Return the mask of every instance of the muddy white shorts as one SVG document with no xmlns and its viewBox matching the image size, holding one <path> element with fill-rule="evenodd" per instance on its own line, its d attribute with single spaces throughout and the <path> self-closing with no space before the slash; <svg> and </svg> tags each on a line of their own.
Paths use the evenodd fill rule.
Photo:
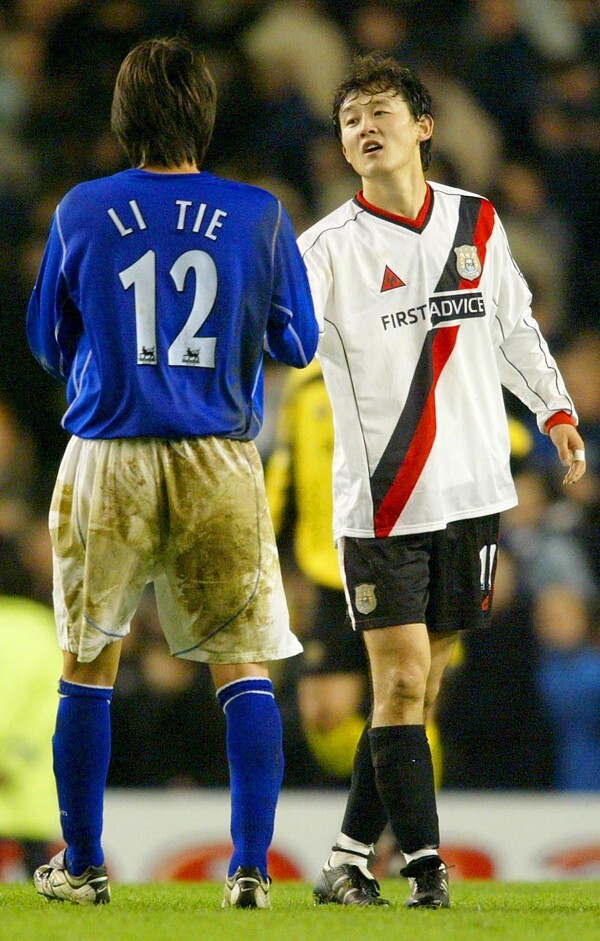
<svg viewBox="0 0 600 941">
<path fill-rule="evenodd" d="M 173 656 L 212 663 L 253 663 L 282 659 L 301 652 L 302 646 L 290 629 L 274 533 L 267 504 L 261 460 L 254 443 L 211 437 L 174 441 L 144 438 L 88 440 L 73 437 L 67 445 L 53 494 L 49 521 L 54 557 L 54 606 L 60 646 L 85 663 L 94 659 L 107 644 L 126 636 L 146 583 L 153 582 L 162 629 Z"/>
</svg>

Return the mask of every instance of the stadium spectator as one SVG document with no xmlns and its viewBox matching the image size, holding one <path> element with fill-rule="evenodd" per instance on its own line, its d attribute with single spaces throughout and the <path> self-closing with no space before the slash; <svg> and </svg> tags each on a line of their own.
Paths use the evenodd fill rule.
<svg viewBox="0 0 600 941">
<path fill-rule="evenodd" d="M 530 160 L 507 160 L 498 168 L 491 191 L 494 203 L 502 217 L 515 259 L 532 288 L 535 307 L 534 313 L 546 336 L 560 342 L 566 325 L 569 279 L 568 266 L 573 247 L 574 234 L 571 227 L 549 198 L 543 172 Z"/>
<path fill-rule="evenodd" d="M 585 6 L 586 0 L 581 4 L 577 1 L 571 6 L 568 0 L 546 0 L 544 7 L 544 15 L 540 17 L 540 8 L 535 0 L 515 0 L 515 6 L 520 26 L 544 59 L 551 61 L 559 61 L 571 58 L 582 50 L 583 32 L 578 23 L 573 6 L 581 5 Z"/>
<path fill-rule="evenodd" d="M 532 145 L 532 122 L 539 105 L 536 92 L 539 88 L 545 62 L 544 58 L 531 40 L 520 19 L 516 0 L 474 0 L 458 40 L 461 52 L 459 68 L 468 86 L 477 99 L 501 129 L 507 152 L 513 158 L 527 154 Z"/>
<path fill-rule="evenodd" d="M 261 126 L 261 158 L 281 178 L 298 189 L 309 206 L 314 207 L 317 196 L 312 166 L 312 140 L 328 123 L 329 118 L 327 90 L 343 71 L 350 56 L 344 37 L 315 0 L 276 0 L 266 6 L 257 20 L 241 33 L 240 44 L 250 63 L 263 99 L 263 112 Z M 315 47 L 319 49 L 318 57 L 314 55 Z"/>
<path fill-rule="evenodd" d="M 33 441 L 21 425 L 7 402 L 0 399 L 0 514 L 9 513 L 19 504 L 27 500 L 31 493 L 32 487 L 36 477 L 36 456 Z"/>
<path fill-rule="evenodd" d="M 540 165 L 544 170 L 546 188 L 553 202 L 567 218 L 573 233 L 573 246 L 568 265 L 569 290 L 569 332 L 598 328 L 597 305 L 600 294 L 600 254 L 597 247 L 596 221 L 600 212 L 600 175 L 597 170 L 600 153 L 600 63 L 582 55 L 575 60 L 559 63 L 548 69 L 538 87 L 538 99 L 532 126 L 532 148 Z"/>
<path fill-rule="evenodd" d="M 279 547 L 287 537 L 292 544 L 295 562 L 313 590 L 307 626 L 302 633 L 304 652 L 296 669 L 299 711 L 305 736 L 318 764 L 332 777 L 350 780 L 355 750 L 368 714 L 367 663 L 362 638 L 346 626 L 346 605 L 332 529 L 332 497 L 331 464 L 333 452 L 333 423 L 329 401 L 319 364 L 315 361 L 305 371 L 288 375 L 281 400 L 275 445 L 266 468 L 267 491 Z"/>
<path fill-rule="evenodd" d="M 34 881 L 39 894 L 77 904 L 104 904 L 111 899 L 101 840 L 104 792 L 110 757 L 110 704 L 123 641 L 148 580 L 154 583 L 161 624 L 173 655 L 208 663 L 227 722 L 227 753 L 230 766 L 232 855 L 222 905 L 266 909 L 270 904 L 267 858 L 282 775 L 281 723 L 266 663 L 300 653 L 301 645 L 291 632 L 259 456 L 253 441 L 260 428 L 263 410 L 263 349 L 288 366 L 305 367 L 315 353 L 318 330 L 307 280 L 290 221 L 279 201 L 266 191 L 223 180 L 201 170 L 214 124 L 216 89 L 203 57 L 186 39 L 145 40 L 128 53 L 117 75 L 112 108 L 112 126 L 132 165 L 129 170 L 75 187 L 57 206 L 27 317 L 27 335 L 34 355 L 53 377 L 66 381 L 68 406 L 62 422 L 71 435 L 59 470 L 49 515 L 54 557 L 54 603 L 63 667 L 53 755 L 65 849 L 36 871 Z"/>
<path fill-rule="evenodd" d="M 468 633 L 461 640 L 461 658 L 445 679 L 438 710 L 439 725 L 445 757 L 443 788 L 450 790 L 474 789 L 515 790 L 533 790 L 553 787 L 553 739 L 537 684 L 539 648 L 532 622 L 532 599 L 521 579 L 521 567 L 506 545 L 501 543 L 495 580 L 493 618 L 490 630 Z"/>
<path fill-rule="evenodd" d="M 534 597 L 548 584 L 562 583 L 570 585 L 588 598 L 593 598 L 596 590 L 595 577 L 583 546 L 572 528 L 563 526 L 557 499 L 553 497 L 553 488 L 548 476 L 535 467 L 525 466 L 515 474 L 515 485 L 519 501 L 518 505 L 506 510 L 503 514 L 501 528 L 503 539 L 517 561 L 522 574 L 523 585 L 529 597 Z"/>
<path fill-rule="evenodd" d="M 533 620 L 540 647 L 540 652 L 536 677 L 540 696 L 553 731 L 555 744 L 555 774 L 552 784 L 558 790 L 581 791 L 600 791 L 600 649 L 598 645 L 598 607 L 592 608 L 587 599 L 569 585 L 551 584 L 541 590 L 536 599 L 533 610 Z"/>
<path fill-rule="evenodd" d="M 351 9 L 348 26 L 354 50 L 365 53 L 375 51 L 391 54 L 412 67 L 416 67 L 420 59 L 421 45 L 418 41 L 418 35 L 413 31 L 408 6 L 400 5 L 392 0 L 368 0 L 368 2 L 358 4 Z"/>
<path fill-rule="evenodd" d="M 577 535 L 586 552 L 587 558 L 595 574 L 596 584 L 600 587 L 600 333 L 596 329 L 576 332 L 559 357 L 559 364 L 569 388 L 573 389 L 580 407 L 580 423 L 586 442 L 588 461 L 588 470 L 580 488 L 570 489 L 566 495 L 570 512 L 563 514 L 564 525 Z"/>
<path fill-rule="evenodd" d="M 295 88 L 316 121 L 327 122 L 330 118 L 328 89 L 337 83 L 348 64 L 350 53 L 345 38 L 317 0 L 274 0 L 265 6 L 257 20 L 244 30 L 241 40 L 243 48 L 254 65 L 280 84 L 282 80 Z"/>
<path fill-rule="evenodd" d="M 564 6 L 571 18 L 572 22 L 577 29 L 581 38 L 582 52 L 586 57 L 600 65 L 600 18 L 597 0 L 565 0 Z"/>
<path fill-rule="evenodd" d="M 59 836 L 58 812 L 52 767 L 51 738 L 56 712 L 56 685 L 61 671 L 61 657 L 56 645 L 52 609 L 28 598 L 29 579 L 21 564 L 15 541 L 2 537 L 0 541 L 0 641 L 2 649 L 2 681 L 0 685 L 0 859 L 3 845 L 8 841 L 17 851 L 17 859 L 13 860 L 12 879 L 29 877 L 45 859 Z M 0 880 L 7 877 L 0 864 Z"/>
</svg>

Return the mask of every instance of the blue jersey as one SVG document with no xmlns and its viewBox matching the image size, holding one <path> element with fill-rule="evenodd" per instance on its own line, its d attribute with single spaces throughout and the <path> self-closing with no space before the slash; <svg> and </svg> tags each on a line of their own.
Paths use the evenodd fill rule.
<svg viewBox="0 0 600 941">
<path fill-rule="evenodd" d="M 307 277 L 289 217 L 276 197 L 259 188 L 220 179 L 208 173 L 166 174 L 133 169 L 78 185 L 63 198 L 54 215 L 46 249 L 28 309 L 27 336 L 34 355 L 51 374 L 67 382 L 67 409 L 61 422 L 68 432 L 84 438 L 218 436 L 245 440 L 254 438 L 261 427 L 263 408 L 263 349 L 285 364 L 303 368 L 313 357 L 319 337 Z"/>
</svg>

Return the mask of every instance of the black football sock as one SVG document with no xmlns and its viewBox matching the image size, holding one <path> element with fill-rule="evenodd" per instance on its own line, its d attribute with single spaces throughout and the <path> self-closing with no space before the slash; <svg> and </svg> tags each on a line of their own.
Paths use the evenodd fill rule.
<svg viewBox="0 0 600 941">
<path fill-rule="evenodd" d="M 377 727 L 370 730 L 369 735 L 372 758 L 379 796 L 386 809 L 394 835 L 401 850 L 410 853 L 428 847 L 437 848 L 439 844 L 439 831 L 432 760 L 424 725 L 419 725 Z"/>
<path fill-rule="evenodd" d="M 380 799 L 375 779 L 369 736 L 370 718 L 366 724 L 358 743 L 354 760 L 351 785 L 341 830 L 346 835 L 358 842 L 368 845 L 377 843 L 387 823 L 387 813 Z"/>
</svg>

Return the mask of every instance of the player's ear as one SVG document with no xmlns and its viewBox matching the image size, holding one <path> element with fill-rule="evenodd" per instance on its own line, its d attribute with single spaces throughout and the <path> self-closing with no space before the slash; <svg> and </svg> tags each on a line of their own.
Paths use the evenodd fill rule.
<svg viewBox="0 0 600 941">
<path fill-rule="evenodd" d="M 431 138 L 433 131 L 434 121 L 432 116 L 428 114 L 424 114 L 417 120 L 417 140 L 420 142 Z"/>
<path fill-rule="evenodd" d="M 348 156 L 345 146 L 342 143 L 342 152 L 344 157 L 349 164 L 351 163 L 351 162 Z"/>
</svg>

